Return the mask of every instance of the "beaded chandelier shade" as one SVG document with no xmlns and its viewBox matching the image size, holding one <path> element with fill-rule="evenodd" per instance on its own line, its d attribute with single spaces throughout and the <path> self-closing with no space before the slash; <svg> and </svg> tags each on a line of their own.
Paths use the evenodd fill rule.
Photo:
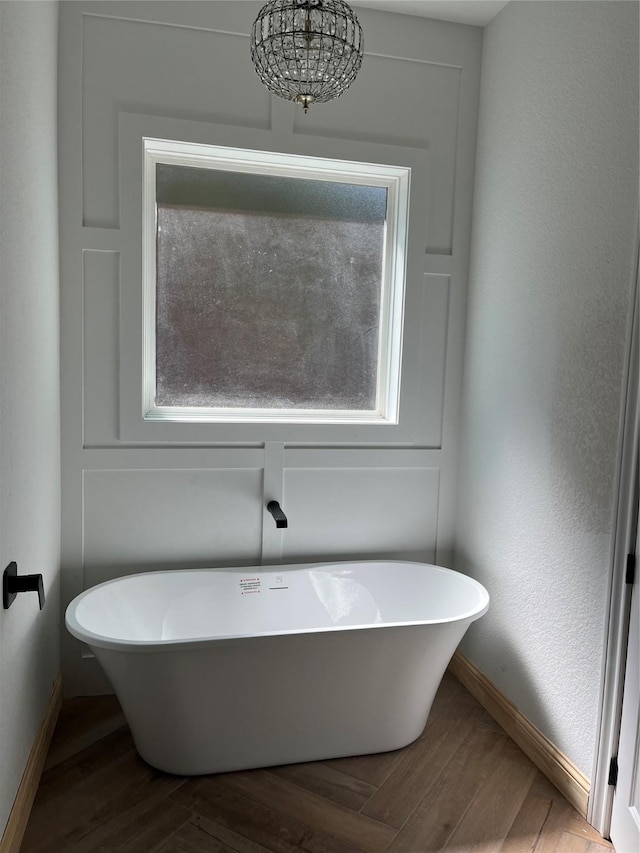
<svg viewBox="0 0 640 853">
<path fill-rule="evenodd" d="M 302 104 L 306 113 L 310 104 L 326 102 L 339 97 L 352 83 L 361 67 L 363 55 L 363 35 L 359 22 L 350 7 L 341 0 L 270 0 L 260 11 L 254 23 L 251 35 L 251 59 L 262 82 L 274 95 Z"/>
</svg>

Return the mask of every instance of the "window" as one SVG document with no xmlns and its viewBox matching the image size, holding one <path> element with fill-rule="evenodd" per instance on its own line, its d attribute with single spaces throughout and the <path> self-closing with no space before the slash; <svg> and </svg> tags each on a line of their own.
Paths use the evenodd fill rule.
<svg viewBox="0 0 640 853">
<path fill-rule="evenodd" d="M 398 415 L 409 169 L 405 168 L 145 138 L 143 236 L 144 420 L 220 422 L 328 423 L 398 423 Z"/>
</svg>

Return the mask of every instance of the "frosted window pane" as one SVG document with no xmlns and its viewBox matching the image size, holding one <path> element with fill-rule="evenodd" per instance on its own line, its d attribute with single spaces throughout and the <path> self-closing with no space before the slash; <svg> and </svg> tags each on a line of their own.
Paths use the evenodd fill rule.
<svg viewBox="0 0 640 853">
<path fill-rule="evenodd" d="M 234 202 L 214 210 L 209 182 L 197 199 L 205 205 L 185 204 L 191 194 L 171 192 L 159 181 L 158 199 L 175 199 L 181 203 L 158 201 L 157 216 L 156 405 L 232 408 L 375 410 L 376 397 L 386 189 L 265 176 L 271 184 L 270 199 L 262 176 L 230 174 L 244 179 Z M 194 173 L 215 171 L 163 165 L 157 169 Z M 261 195 L 257 210 L 246 208 Z M 336 189 L 332 207 L 330 195 Z"/>
</svg>

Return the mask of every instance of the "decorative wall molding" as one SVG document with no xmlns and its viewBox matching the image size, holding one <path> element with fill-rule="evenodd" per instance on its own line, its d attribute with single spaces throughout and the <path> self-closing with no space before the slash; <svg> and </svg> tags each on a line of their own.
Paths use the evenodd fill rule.
<svg viewBox="0 0 640 853">
<path fill-rule="evenodd" d="M 59 673 L 54 682 L 46 711 L 33 743 L 31 750 L 4 833 L 0 842 L 0 853 L 18 853 L 32 808 L 61 706 L 62 694 L 62 680 Z"/>
<path fill-rule="evenodd" d="M 243 3 L 76 2 L 60 5 L 59 85 L 62 464 L 62 606 L 89 585 L 134 571 L 375 557 L 450 563 L 455 513 L 455 439 L 458 429 L 482 36 L 479 28 L 449 26 L 399 15 L 382 18 L 365 10 L 369 72 L 343 102 L 306 115 L 293 104 L 269 95 L 253 71 L 245 48 L 254 13 Z M 216 425 L 142 422 L 140 344 L 141 193 L 140 144 L 145 137 L 412 168 L 400 424 L 344 425 Z M 76 640 L 62 634 L 65 692 L 84 696 L 109 689 L 96 662 L 84 658 Z M 290 525 L 286 534 L 276 529 L 263 507 L 279 491 Z M 179 60 L 179 74 L 164 61 L 168 47 Z"/>
<path fill-rule="evenodd" d="M 492 716 L 538 768 L 576 809 L 586 819 L 590 787 L 590 780 L 541 732 L 509 701 L 487 677 L 459 652 L 456 652 L 449 666 L 450 671 Z"/>
</svg>

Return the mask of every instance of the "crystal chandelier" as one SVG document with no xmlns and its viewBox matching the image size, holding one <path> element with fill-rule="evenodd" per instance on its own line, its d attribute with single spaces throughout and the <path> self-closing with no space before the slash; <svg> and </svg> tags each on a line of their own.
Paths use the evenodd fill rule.
<svg viewBox="0 0 640 853">
<path fill-rule="evenodd" d="M 270 0 L 260 11 L 254 23 L 251 35 L 251 59 L 262 82 L 274 95 L 302 104 L 306 114 L 311 103 L 322 103 L 339 97 L 353 82 L 361 66 L 363 55 L 363 35 L 359 22 L 350 7 L 341 0 Z"/>
</svg>

